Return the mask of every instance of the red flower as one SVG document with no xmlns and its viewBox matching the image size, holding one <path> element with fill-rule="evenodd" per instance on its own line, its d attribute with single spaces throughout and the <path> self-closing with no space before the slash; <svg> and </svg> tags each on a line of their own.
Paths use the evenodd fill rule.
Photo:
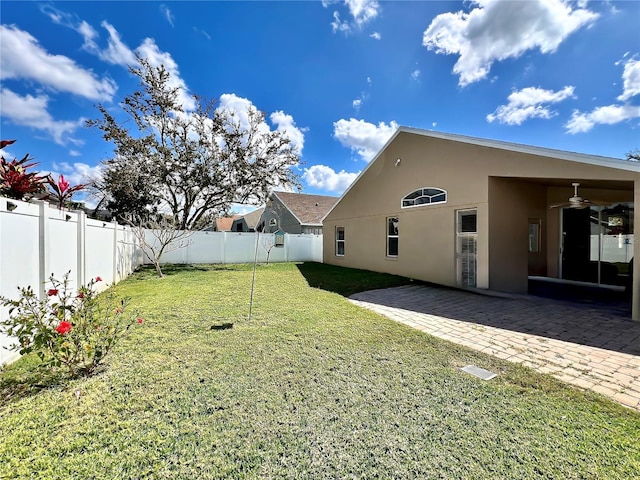
<svg viewBox="0 0 640 480">
<path fill-rule="evenodd" d="M 102 280 L 103 279 L 99 276 L 97 276 L 95 280 L 97 282 L 101 282 Z"/>
<path fill-rule="evenodd" d="M 0 149 L 4 149 L 7 145 L 11 145 L 11 144 L 15 143 L 16 140 L 1 140 L 0 143 Z"/>
<path fill-rule="evenodd" d="M 142 324 L 144 320 L 142 319 L 144 318 L 138 317 L 137 319 L 137 323 L 140 324 Z"/>
<path fill-rule="evenodd" d="M 59 176 L 58 185 L 59 191 L 62 195 L 70 186 L 70 182 L 65 181 L 63 174 Z"/>
<path fill-rule="evenodd" d="M 85 295 L 84 292 L 79 292 L 77 296 L 77 298 L 82 299 L 86 296 Z"/>
<path fill-rule="evenodd" d="M 71 331 L 72 327 L 71 323 L 67 321 L 63 321 L 56 327 L 56 331 L 61 335 L 64 335 L 70 331 Z"/>
<path fill-rule="evenodd" d="M 58 289 L 50 289 L 47 291 L 47 295 L 49 296 L 53 296 L 58 295 Z"/>
</svg>

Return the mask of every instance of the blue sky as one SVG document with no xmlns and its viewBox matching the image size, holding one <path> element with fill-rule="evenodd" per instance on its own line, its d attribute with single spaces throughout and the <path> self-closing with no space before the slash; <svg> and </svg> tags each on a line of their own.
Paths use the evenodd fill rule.
<svg viewBox="0 0 640 480">
<path fill-rule="evenodd" d="M 268 128 L 285 130 L 301 152 L 300 174 L 304 193 L 340 195 L 400 125 L 621 158 L 640 144 L 640 1 L 615 2 L 544 0 L 510 1 L 486 0 L 459 2 L 349 0 L 345 1 L 253 2 L 1 2 L 0 63 L 1 95 L 0 102 L 1 138 L 19 140 L 2 154 L 7 158 L 32 153 L 42 170 L 65 174 L 75 183 L 96 172 L 100 161 L 109 157 L 112 150 L 96 130 L 84 128 L 84 119 L 98 118 L 97 103 L 113 108 L 138 85 L 126 68 L 138 54 L 170 68 L 183 91 L 217 99 L 222 108 L 254 107 L 266 112 Z"/>
</svg>

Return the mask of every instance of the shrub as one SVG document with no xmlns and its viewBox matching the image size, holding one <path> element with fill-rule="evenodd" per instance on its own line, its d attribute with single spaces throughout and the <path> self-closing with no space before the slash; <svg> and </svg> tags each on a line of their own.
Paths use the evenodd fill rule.
<svg viewBox="0 0 640 480">
<path fill-rule="evenodd" d="M 38 163 L 29 163 L 31 159 L 28 153 L 21 160 L 15 159 L 8 162 L 4 157 L 0 156 L 0 195 L 19 200 L 27 200 L 39 194 L 46 192 L 46 185 L 47 177 L 39 175 L 37 172 L 28 172 L 29 169 Z M 13 144 L 16 140 L 2 140 L 0 143 L 0 148 L 4 149 L 5 146 Z"/>
<path fill-rule="evenodd" d="M 59 280 L 51 275 L 48 281 L 49 286 L 46 299 L 38 299 L 36 294 L 29 286 L 25 288 L 19 287 L 20 296 L 16 301 L 0 296 L 0 305 L 9 308 L 9 318 L 0 323 L 0 329 L 9 335 L 17 338 L 17 343 L 9 347 L 21 354 L 36 352 L 46 368 L 66 368 L 72 377 L 90 373 L 101 363 L 116 344 L 128 331 L 132 325 L 143 321 L 136 312 L 128 313 L 129 298 L 117 299 L 112 285 L 103 295 L 98 296 L 94 290 L 94 285 L 102 279 L 97 277 L 77 290 L 71 289 L 69 285 L 69 271 Z"/>
</svg>

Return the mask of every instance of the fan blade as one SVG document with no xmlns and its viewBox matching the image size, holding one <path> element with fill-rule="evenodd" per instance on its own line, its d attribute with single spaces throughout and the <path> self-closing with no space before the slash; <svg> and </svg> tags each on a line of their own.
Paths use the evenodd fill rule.
<svg viewBox="0 0 640 480">
<path fill-rule="evenodd" d="M 550 205 L 549 208 L 558 208 L 568 206 L 572 205 L 570 204 L 572 203 L 564 202 L 563 203 L 559 203 Z"/>
</svg>

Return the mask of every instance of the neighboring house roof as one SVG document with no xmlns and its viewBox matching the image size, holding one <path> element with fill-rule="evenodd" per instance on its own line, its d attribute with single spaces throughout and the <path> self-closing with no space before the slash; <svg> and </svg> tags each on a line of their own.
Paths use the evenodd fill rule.
<svg viewBox="0 0 640 480">
<path fill-rule="evenodd" d="M 265 207 L 262 207 L 257 209 L 242 216 L 237 217 L 240 218 L 244 218 L 245 222 L 246 222 L 249 229 L 254 229 L 261 217 Z"/>
<path fill-rule="evenodd" d="M 239 215 L 235 215 L 231 217 L 226 217 L 216 218 L 216 230 L 220 232 L 225 231 L 230 231 L 234 221 L 242 216 Z"/>
<path fill-rule="evenodd" d="M 285 192 L 273 192 L 272 195 L 278 199 L 288 209 L 301 225 L 316 226 L 321 226 L 323 217 L 332 209 L 339 199 L 339 197 L 319 195 L 315 195 Z"/>
<path fill-rule="evenodd" d="M 403 126 L 400 126 L 376 155 L 349 186 L 338 200 L 344 198 L 351 189 L 374 163 L 399 134 L 405 133 L 470 144 L 528 154 L 592 165 L 635 172 L 640 172 L 640 163 L 621 159 L 573 152 L 528 145 L 461 135 Z M 329 214 L 337 202 L 326 212 L 321 221 Z"/>
</svg>

